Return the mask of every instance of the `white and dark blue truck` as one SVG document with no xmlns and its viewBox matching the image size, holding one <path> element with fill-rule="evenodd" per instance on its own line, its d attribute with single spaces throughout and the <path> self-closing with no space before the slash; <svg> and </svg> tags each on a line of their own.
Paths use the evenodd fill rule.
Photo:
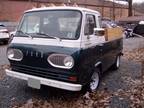
<svg viewBox="0 0 144 108">
<path fill-rule="evenodd" d="M 40 89 L 41 85 L 45 85 L 57 88 L 73 91 L 80 91 L 83 87 L 87 87 L 90 91 L 94 91 L 97 89 L 102 73 L 106 71 L 109 67 L 113 66 L 113 68 L 118 69 L 120 65 L 120 58 L 122 54 L 123 44 L 122 31 L 120 27 L 106 29 L 102 28 L 101 21 L 101 16 L 99 12 L 92 10 L 84 8 L 76 7 L 71 7 L 64 6 L 60 7 L 54 7 L 38 8 L 26 11 L 23 16 L 20 22 L 15 35 L 13 39 L 9 45 L 7 51 L 7 56 L 10 62 L 11 68 L 6 70 L 6 75 L 28 81 L 28 86 L 35 88 Z"/>
</svg>

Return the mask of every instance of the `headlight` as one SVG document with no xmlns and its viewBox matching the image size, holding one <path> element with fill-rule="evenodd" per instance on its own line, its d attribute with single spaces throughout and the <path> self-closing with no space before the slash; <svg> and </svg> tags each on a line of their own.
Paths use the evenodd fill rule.
<svg viewBox="0 0 144 108">
<path fill-rule="evenodd" d="M 16 61 L 21 61 L 23 58 L 23 54 L 21 50 L 17 49 L 8 49 L 7 54 L 8 59 Z"/>
<path fill-rule="evenodd" d="M 48 60 L 49 64 L 55 67 L 60 68 L 67 69 L 71 69 L 74 65 L 74 61 L 72 57 L 68 55 L 62 54 L 51 54 L 48 58 Z"/>
<path fill-rule="evenodd" d="M 70 56 L 66 57 L 64 59 L 64 65 L 67 67 L 72 67 L 74 63 L 73 58 Z"/>
</svg>

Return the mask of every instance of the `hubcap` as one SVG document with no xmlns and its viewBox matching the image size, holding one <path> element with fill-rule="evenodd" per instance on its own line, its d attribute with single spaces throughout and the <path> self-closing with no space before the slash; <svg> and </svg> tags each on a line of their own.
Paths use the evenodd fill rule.
<svg viewBox="0 0 144 108">
<path fill-rule="evenodd" d="M 116 64 L 117 68 L 120 66 L 120 57 L 118 55 Z"/>
<path fill-rule="evenodd" d="M 90 88 L 92 91 L 96 90 L 97 86 L 98 88 L 99 80 L 99 76 L 97 72 L 94 72 L 91 79 L 92 81 L 90 83 Z"/>
</svg>

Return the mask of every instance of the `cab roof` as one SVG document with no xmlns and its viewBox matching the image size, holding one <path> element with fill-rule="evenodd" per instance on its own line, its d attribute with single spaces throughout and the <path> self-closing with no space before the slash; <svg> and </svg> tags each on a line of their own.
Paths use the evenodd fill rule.
<svg viewBox="0 0 144 108">
<path fill-rule="evenodd" d="M 76 7 L 64 6 L 55 6 L 53 7 L 47 7 L 35 8 L 25 11 L 25 13 L 30 12 L 40 11 L 51 10 L 65 10 L 63 9 L 70 10 L 76 10 L 90 12 L 95 13 L 100 15 L 101 14 L 97 11 L 85 8 L 80 7 Z"/>
</svg>

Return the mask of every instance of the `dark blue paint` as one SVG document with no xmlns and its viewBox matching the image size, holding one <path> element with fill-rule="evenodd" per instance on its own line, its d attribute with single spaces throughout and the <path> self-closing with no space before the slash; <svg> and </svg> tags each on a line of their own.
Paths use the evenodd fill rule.
<svg viewBox="0 0 144 108">
<path fill-rule="evenodd" d="M 102 62 L 101 72 L 103 72 L 107 69 L 113 64 L 115 60 L 117 55 L 121 53 L 122 51 L 123 46 L 122 39 L 118 39 L 116 40 L 105 43 L 104 42 L 104 46 L 99 46 L 97 45 L 86 49 L 74 48 L 65 47 L 55 46 L 37 45 L 17 44 L 10 44 L 8 48 L 14 48 L 19 49 L 23 52 L 24 56 L 23 60 L 19 62 L 13 61 L 10 60 L 10 65 L 11 63 L 12 70 L 19 72 L 20 72 L 33 75 L 47 78 L 52 79 L 69 82 L 75 83 L 79 83 L 83 85 L 87 84 L 90 80 L 91 76 L 95 69 L 94 65 L 98 62 Z M 56 68 L 50 65 L 47 61 L 48 56 L 54 53 L 65 54 L 70 55 L 74 58 L 75 64 L 73 68 L 68 70 L 69 69 L 64 69 Z M 69 77 L 72 77 L 75 76 L 77 77 L 77 82 L 69 81 Z"/>
</svg>

